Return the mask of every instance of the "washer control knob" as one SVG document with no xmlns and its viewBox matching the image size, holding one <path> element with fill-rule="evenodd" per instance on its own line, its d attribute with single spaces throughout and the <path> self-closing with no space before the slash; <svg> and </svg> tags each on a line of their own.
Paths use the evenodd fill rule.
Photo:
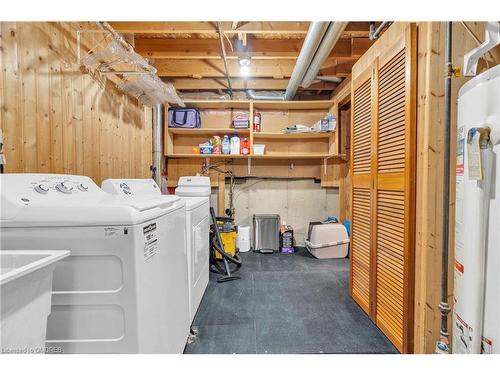
<svg viewBox="0 0 500 375">
<path fill-rule="evenodd" d="M 88 191 L 88 186 L 86 184 L 82 183 L 80 183 L 79 185 L 78 183 L 78 188 L 79 190 L 84 192 Z"/>
<path fill-rule="evenodd" d="M 122 190 L 124 194 L 129 195 L 132 193 L 130 188 L 128 184 L 123 182 L 124 183 L 120 183 L 120 187 Z"/>
<path fill-rule="evenodd" d="M 49 191 L 49 187 L 43 184 L 39 184 L 35 186 L 34 190 L 39 193 L 42 194 L 47 194 Z"/>
<path fill-rule="evenodd" d="M 56 185 L 56 189 L 60 192 L 66 194 L 71 194 L 73 187 L 72 187 L 65 182 L 62 182 Z"/>
</svg>

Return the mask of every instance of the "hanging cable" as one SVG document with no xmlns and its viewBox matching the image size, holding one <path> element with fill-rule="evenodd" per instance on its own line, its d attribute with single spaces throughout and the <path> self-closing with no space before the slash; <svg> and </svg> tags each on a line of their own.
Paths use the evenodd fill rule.
<svg viewBox="0 0 500 375">
<path fill-rule="evenodd" d="M 230 76 L 229 69 L 228 71 L 227 58 L 224 43 L 224 38 L 221 25 L 221 22 L 217 22 L 217 26 L 220 42 L 221 53 L 223 60 L 226 76 L 228 84 L 228 88 L 229 94 L 232 100 L 233 94 L 233 93 Z"/>
</svg>

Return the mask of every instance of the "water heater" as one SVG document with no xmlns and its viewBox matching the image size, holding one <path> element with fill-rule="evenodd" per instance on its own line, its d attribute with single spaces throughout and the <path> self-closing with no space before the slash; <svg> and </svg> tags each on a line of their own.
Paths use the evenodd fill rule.
<svg viewBox="0 0 500 375">
<path fill-rule="evenodd" d="M 500 162 L 498 158 L 500 154 L 500 64 L 470 80 L 460 90 L 458 104 L 456 192 L 455 247 L 454 282 L 453 345 L 453 353 L 500 353 L 500 312 L 499 307 L 500 289 Z"/>
</svg>

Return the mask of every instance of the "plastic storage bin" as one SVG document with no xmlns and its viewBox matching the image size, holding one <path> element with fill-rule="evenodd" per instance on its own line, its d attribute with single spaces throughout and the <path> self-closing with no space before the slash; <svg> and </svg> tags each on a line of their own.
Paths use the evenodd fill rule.
<svg viewBox="0 0 500 375">
<path fill-rule="evenodd" d="M 314 222 L 309 224 L 308 237 L 306 241 L 306 247 L 313 256 L 320 259 L 339 258 L 345 258 L 348 254 L 349 237 L 346 229 L 344 225 L 337 223 L 328 223 Z"/>
<path fill-rule="evenodd" d="M 2 353 L 45 353 L 47 318 L 51 311 L 52 275 L 57 261 L 69 256 L 70 251 L 29 251 L 17 250 L 15 251 L 0 251 L 0 261 L 1 313 L 0 317 L 1 331 L 1 340 L 0 344 Z"/>
<path fill-rule="evenodd" d="M 265 144 L 254 144 L 253 147 L 253 151 L 254 155 L 264 155 L 265 153 Z"/>
</svg>

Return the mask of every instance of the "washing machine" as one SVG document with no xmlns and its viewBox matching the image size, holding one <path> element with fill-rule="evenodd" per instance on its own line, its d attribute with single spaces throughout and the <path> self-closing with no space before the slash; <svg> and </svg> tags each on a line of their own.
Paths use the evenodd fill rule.
<svg viewBox="0 0 500 375">
<path fill-rule="evenodd" d="M 176 191 L 176 195 L 183 198 L 186 203 L 186 228 L 187 268 L 188 291 L 187 295 L 189 302 L 189 319 L 191 324 L 193 321 L 208 284 L 209 274 L 209 235 L 210 223 L 209 210 L 210 182 L 208 177 L 182 177 L 179 182 L 179 186 Z M 157 184 L 152 179 L 110 179 L 104 181 L 102 185 L 103 190 L 123 197 L 132 196 L 159 196 L 161 192 Z"/>
<path fill-rule="evenodd" d="M 90 178 L 83 176 L 48 174 L 1 174 L 0 179 L 0 220 L 1 248 L 24 250 L 70 250 L 70 256 L 58 264 L 54 272 L 51 313 L 48 318 L 46 346 L 54 353 L 183 353 L 188 332 L 171 312 L 172 306 L 177 304 L 165 286 L 179 283 L 173 276 L 172 253 L 183 253 L 185 238 L 185 203 L 182 199 L 160 197 L 144 199 L 130 199 L 126 202 L 103 191 Z"/>
</svg>

